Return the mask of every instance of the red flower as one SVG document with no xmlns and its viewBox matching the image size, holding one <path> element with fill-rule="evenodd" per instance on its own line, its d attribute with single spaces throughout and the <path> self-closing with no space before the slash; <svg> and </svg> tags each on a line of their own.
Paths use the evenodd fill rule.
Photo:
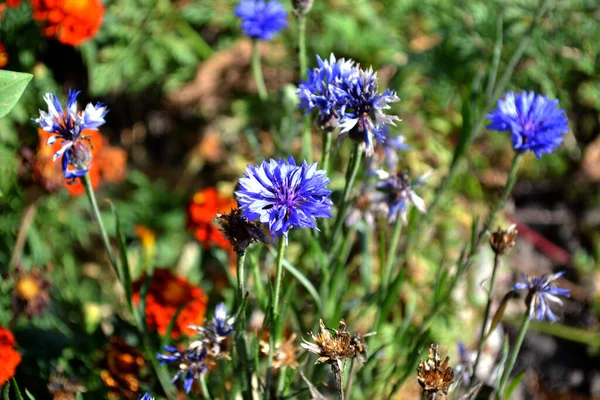
<svg viewBox="0 0 600 400">
<path fill-rule="evenodd" d="M 218 213 L 227 213 L 238 205 L 233 198 L 219 194 L 214 187 L 210 187 L 195 193 L 188 208 L 188 227 L 193 233 L 196 239 L 207 249 L 212 244 L 227 250 L 233 249 L 215 221 Z"/>
<path fill-rule="evenodd" d="M 21 361 L 21 356 L 15 349 L 17 344 L 11 331 L 7 329 L 0 327 L 0 387 L 2 385 L 14 376 L 16 367 Z"/>
<path fill-rule="evenodd" d="M 7 0 L 7 5 L 10 7 L 18 7 L 22 1 L 23 0 Z"/>
<path fill-rule="evenodd" d="M 146 297 L 146 322 L 150 331 L 156 331 L 161 335 L 165 335 L 171 320 L 181 305 L 187 304 L 180 313 L 171 333 L 171 338 L 176 339 L 183 334 L 191 336 L 197 333 L 187 325 L 202 325 L 207 305 L 207 297 L 201 289 L 192 285 L 184 279 L 176 276 L 169 269 L 155 269 L 150 282 L 148 293 Z M 140 290 L 145 278 L 145 274 L 133 284 L 134 293 L 133 298 L 134 303 L 138 306 L 140 298 Z"/>
<path fill-rule="evenodd" d="M 74 46 L 78 45 L 87 40 L 95 36 L 101 25 L 104 13 L 104 7 L 101 0 L 31 0 L 32 7 L 34 12 L 33 16 L 35 20 L 44 23 L 43 34 L 49 37 L 56 37 L 60 42 Z"/>
</svg>

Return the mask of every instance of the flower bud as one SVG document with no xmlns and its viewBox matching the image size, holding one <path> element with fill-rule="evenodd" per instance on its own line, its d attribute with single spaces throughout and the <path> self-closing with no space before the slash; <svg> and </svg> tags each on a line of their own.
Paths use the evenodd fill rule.
<svg viewBox="0 0 600 400">
<path fill-rule="evenodd" d="M 515 237 L 517 236 L 518 232 L 514 223 L 505 231 L 501 230 L 500 228 L 495 232 L 490 235 L 490 244 L 494 252 L 499 255 L 503 254 L 507 251 L 514 247 L 515 243 Z"/>
<path fill-rule="evenodd" d="M 84 143 L 78 139 L 73 145 L 70 150 L 71 156 L 69 162 L 72 166 L 79 170 L 87 169 L 92 159 L 92 155 L 90 150 L 88 146 Z"/>
<path fill-rule="evenodd" d="M 292 0 L 292 4 L 295 12 L 299 15 L 306 15 L 311 9 L 313 5 L 313 0 Z"/>
</svg>

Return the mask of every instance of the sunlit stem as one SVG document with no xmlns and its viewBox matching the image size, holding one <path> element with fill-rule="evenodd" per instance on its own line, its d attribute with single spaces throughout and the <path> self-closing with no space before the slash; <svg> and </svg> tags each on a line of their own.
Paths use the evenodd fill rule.
<svg viewBox="0 0 600 400">
<path fill-rule="evenodd" d="M 254 39 L 252 43 L 252 70 L 258 93 L 261 100 L 266 101 L 268 97 L 268 94 L 265 83 L 262 70 L 260 50 L 260 43 L 258 39 Z"/>
<path fill-rule="evenodd" d="M 499 386 L 496 392 L 496 399 L 500 400 L 502 399 L 506 384 L 516 361 L 518 355 L 527 331 L 530 323 L 530 318 L 529 316 L 531 308 L 533 305 L 533 301 L 529 301 L 528 308 L 524 315 L 518 335 L 508 360 L 505 366 L 500 382 Z"/>
<path fill-rule="evenodd" d="M 236 268 L 237 281 L 238 297 L 238 301 L 240 305 L 244 299 L 245 293 L 245 269 L 244 267 L 246 255 L 244 251 L 243 253 L 237 253 Z"/>
</svg>

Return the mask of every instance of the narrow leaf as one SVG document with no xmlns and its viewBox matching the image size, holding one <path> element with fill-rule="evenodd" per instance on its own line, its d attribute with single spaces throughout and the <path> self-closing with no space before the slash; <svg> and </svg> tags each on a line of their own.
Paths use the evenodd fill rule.
<svg viewBox="0 0 600 400">
<path fill-rule="evenodd" d="M 510 291 L 505 295 L 492 319 L 490 326 L 484 338 L 484 341 L 488 339 L 489 335 L 493 332 L 498 325 L 500 321 L 501 321 L 509 301 L 517 296 L 517 295 L 514 291 Z"/>
<path fill-rule="evenodd" d="M 17 396 L 17 398 L 19 400 L 24 400 L 24 399 L 21 393 L 17 383 L 14 377 L 12 378 L 12 382 L 14 385 L 15 392 Z"/>
<path fill-rule="evenodd" d="M 133 302 L 132 297 L 133 297 L 132 292 L 132 282 L 127 257 L 127 249 L 124 236 L 120 227 L 120 223 L 116 209 L 113 203 L 109 201 L 113 215 L 115 219 L 116 230 L 116 234 L 119 241 L 120 250 L 121 256 L 121 262 L 119 266 L 119 273 L 121 281 L 124 287 L 128 305 L 131 311 L 134 312 Z"/>
<path fill-rule="evenodd" d="M 510 383 L 507 387 L 505 391 L 504 398 L 505 400 L 509 400 L 510 399 L 512 394 L 516 389 L 525 376 L 525 371 L 516 376 L 514 379 L 512 379 Z"/>
<path fill-rule="evenodd" d="M 16 72 L 12 71 L 0 70 L 0 118 L 5 117 L 14 107 L 16 105 L 33 76 L 32 74 Z"/>
<path fill-rule="evenodd" d="M 451 169 L 462 159 L 469 147 L 474 132 L 473 127 L 473 119 L 471 103 L 471 95 L 469 90 L 467 90 L 462 97 L 462 107 L 461 111 L 462 119 L 462 128 L 461 130 L 450 167 Z"/>
</svg>

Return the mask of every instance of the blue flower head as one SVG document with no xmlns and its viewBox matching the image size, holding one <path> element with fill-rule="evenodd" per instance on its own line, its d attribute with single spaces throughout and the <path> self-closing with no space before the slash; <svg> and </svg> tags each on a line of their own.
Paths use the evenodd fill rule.
<svg viewBox="0 0 600 400">
<path fill-rule="evenodd" d="M 542 321 L 546 319 L 551 322 L 557 322 L 558 318 L 549 307 L 548 302 L 557 304 L 563 306 L 562 300 L 556 296 L 568 297 L 571 292 L 567 289 L 558 288 L 554 286 L 554 281 L 562 277 L 565 271 L 554 274 L 545 274 L 540 277 L 530 277 L 524 276 L 525 281 L 517 283 L 513 286 L 515 290 L 528 290 L 528 294 L 526 298 L 526 303 L 529 307 L 529 318 L 533 320 Z"/>
<path fill-rule="evenodd" d="M 322 127 L 329 129 L 340 127 L 341 133 L 338 140 L 342 140 L 347 136 L 358 142 L 364 143 L 366 154 L 372 156 L 376 141 L 385 142 L 386 129 L 390 125 L 395 125 L 395 121 L 399 120 L 398 116 L 385 114 L 385 110 L 390 108 L 389 104 L 399 100 L 395 92 L 387 89 L 382 93 L 378 93 L 378 82 L 377 75 L 371 68 L 363 70 L 351 60 L 338 59 L 332 54 L 328 62 L 317 56 L 318 68 L 308 72 L 308 79 L 300 85 L 297 91 L 300 101 L 300 105 L 308 113 L 317 108 L 319 112 L 319 122 Z"/>
<path fill-rule="evenodd" d="M 315 218 L 331 218 L 332 202 L 329 198 L 331 191 L 325 187 L 330 183 L 325 170 L 317 170 L 317 163 L 309 165 L 305 162 L 298 166 L 291 156 L 287 162 L 271 160 L 268 162 L 264 161 L 259 165 L 247 167 L 246 173 L 239 181 L 240 189 L 235 193 L 244 216 L 251 220 L 260 220 L 260 222 L 267 223 L 273 238 L 283 235 L 287 239 L 289 230 L 296 227 L 305 228 L 316 228 Z"/>
<path fill-rule="evenodd" d="M 153 398 L 149 393 L 144 393 L 143 395 L 141 394 L 138 395 L 138 400 L 154 400 L 154 396 Z"/>
<path fill-rule="evenodd" d="M 284 28 L 288 26 L 287 15 L 287 11 L 279 1 L 275 0 L 266 1 L 262 0 L 242 0 L 235 10 L 235 15 L 242 19 L 241 24 L 243 32 L 248 36 L 254 39 L 267 40 L 271 39 Z"/>
<path fill-rule="evenodd" d="M 378 190 L 386 194 L 389 207 L 388 222 L 393 224 L 397 219 L 399 215 L 406 226 L 407 222 L 407 214 L 409 205 L 414 205 L 420 212 L 425 213 L 426 209 L 425 203 L 421 197 L 414 192 L 415 188 L 422 185 L 428 177 L 428 173 L 424 174 L 412 183 L 407 173 L 403 172 L 398 174 L 390 174 L 379 169 L 378 175 L 381 180 L 377 185 Z"/>
<path fill-rule="evenodd" d="M 559 108 L 557 99 L 551 100 L 532 91 L 528 93 L 524 90 L 521 94 L 510 92 L 506 93 L 505 98 L 499 100 L 497 108 L 486 117 L 492 122 L 486 128 L 499 131 L 510 131 L 514 150 L 523 152 L 533 151 L 539 159 L 545 153 L 551 153 L 562 144 L 564 134 L 568 132 L 568 120 L 564 110 Z"/>
<path fill-rule="evenodd" d="M 189 348 L 182 352 L 171 346 L 165 346 L 163 349 L 171 354 L 157 354 L 157 358 L 161 365 L 170 364 L 174 364 L 178 365 L 178 371 L 172 380 L 173 385 L 181 376 L 184 376 L 184 389 L 188 394 L 193 386 L 194 379 L 200 379 L 201 375 L 207 372 L 208 368 L 205 362 L 206 361 L 207 351 L 203 346 L 201 341 L 196 341 L 191 344 Z"/>
<path fill-rule="evenodd" d="M 224 337 L 227 336 L 233 332 L 232 322 L 232 318 L 229 318 L 227 314 L 227 309 L 224 303 L 218 303 L 215 308 L 215 312 L 213 318 L 213 331 L 216 335 Z"/>
<path fill-rule="evenodd" d="M 40 110 L 40 117 L 32 120 L 43 130 L 52 134 L 47 141 L 47 145 L 53 145 L 58 139 L 63 146 L 54 154 L 53 161 L 62 156 L 62 169 L 64 178 L 72 182 L 87 173 L 91 165 L 90 139 L 80 133 L 85 129 L 96 130 L 105 123 L 104 118 L 108 110 L 101 102 L 93 106 L 90 102 L 83 111 L 78 111 L 77 98 L 80 92 L 69 89 L 67 105 L 64 109 L 55 94 L 47 93 L 44 97 L 48 107 L 48 112 Z"/>
</svg>

